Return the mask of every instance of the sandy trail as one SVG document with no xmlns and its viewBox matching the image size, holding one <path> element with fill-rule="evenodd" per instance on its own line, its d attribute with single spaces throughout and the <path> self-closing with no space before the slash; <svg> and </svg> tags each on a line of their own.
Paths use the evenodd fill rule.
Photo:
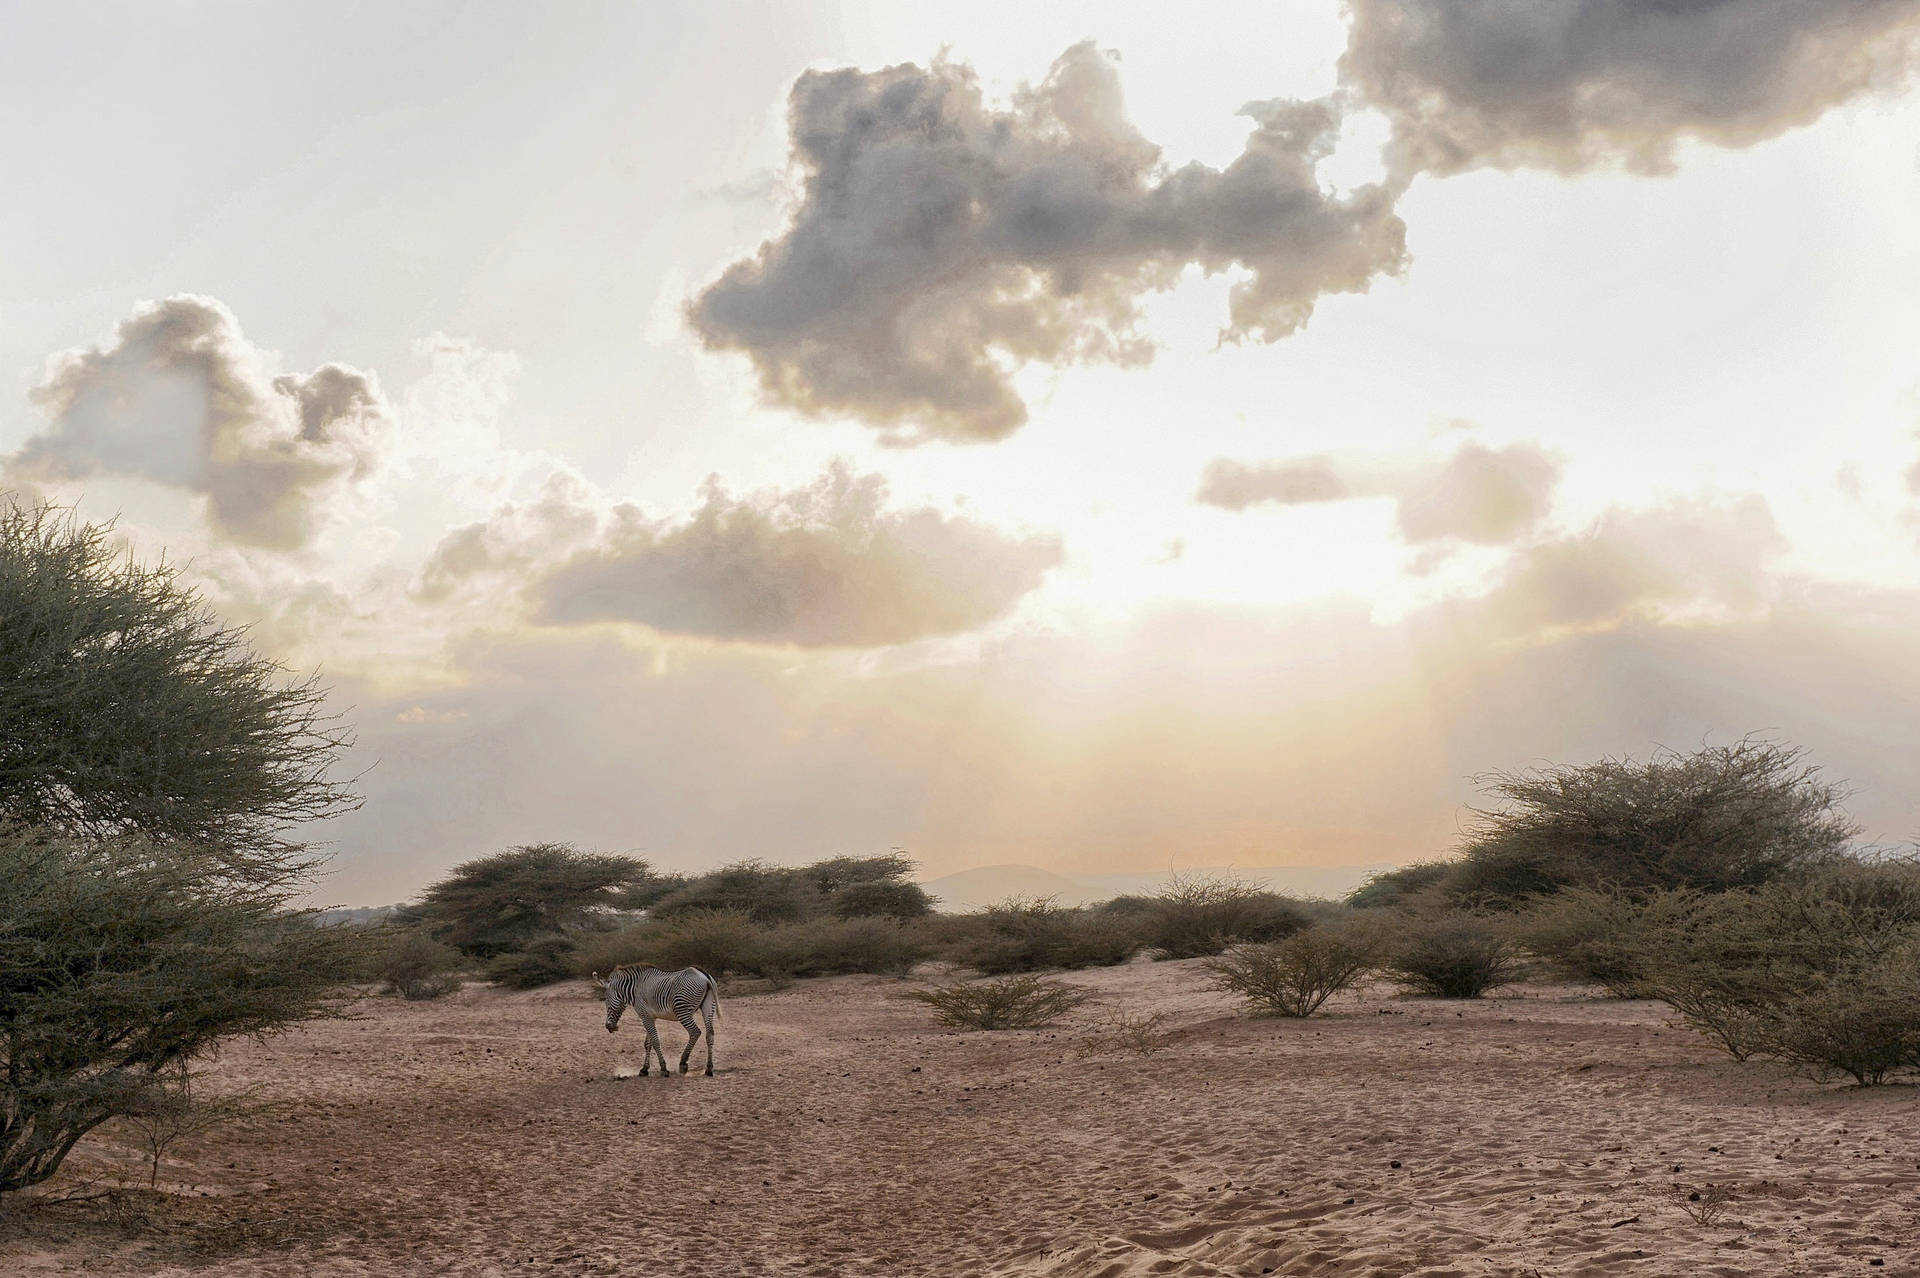
<svg viewBox="0 0 1920 1278">
<path fill-rule="evenodd" d="M 280 1118 L 229 1129 L 188 1151 L 176 1175 L 215 1195 L 172 1194 L 124 1234 L 65 1212 L 0 1232 L 0 1273 L 446 1275 L 681 1273 L 696 1275 L 1307 1275 L 1920 1274 L 1920 1092 L 1816 1085 L 1769 1065 L 1728 1062 L 1652 1004 L 1604 1001 L 1558 986 L 1472 1004 L 1402 999 L 1383 989 L 1344 998 L 1309 1022 L 1246 1019 L 1201 986 L 1193 963 L 1141 964 L 1068 976 L 1107 997 L 1055 1031 L 965 1035 L 931 1029 L 925 1007 L 895 998 L 909 982 L 847 977 L 724 1002 L 714 1077 L 613 1079 L 616 1059 L 597 1006 L 571 988 L 515 995 L 479 987 L 434 1004 L 369 1000 L 361 1017 L 230 1050 L 214 1067 L 224 1086 L 258 1085 L 290 1106 Z M 1078 1053 L 1099 1011 L 1170 1012 L 1180 1033 L 1160 1054 Z M 1734 1190 L 1718 1221 L 1698 1224 L 1670 1196 L 1714 1184 Z M 618 1035 L 619 1064 L 637 1065 L 641 1035 L 633 1025 Z M 662 1032 L 677 1059 L 678 1028 Z"/>
</svg>

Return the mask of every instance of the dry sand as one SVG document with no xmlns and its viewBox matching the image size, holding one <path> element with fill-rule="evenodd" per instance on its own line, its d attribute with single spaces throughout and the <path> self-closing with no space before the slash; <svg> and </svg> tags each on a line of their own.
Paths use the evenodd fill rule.
<svg viewBox="0 0 1920 1278">
<path fill-rule="evenodd" d="M 1193 963 L 1141 964 L 1068 976 L 1106 996 L 1055 1031 L 962 1034 L 931 1029 L 926 1008 L 894 997 L 913 983 L 850 977 L 724 1000 L 716 1078 L 612 1078 L 638 1061 L 638 1027 L 607 1037 L 598 1007 L 572 988 L 516 995 L 479 987 L 434 1004 L 371 999 L 360 1017 L 229 1050 L 213 1068 L 222 1086 L 261 1085 L 289 1111 L 203 1140 L 166 1171 L 172 1193 L 18 1213 L 0 1225 L 0 1273 L 262 1275 L 1051 1275 L 1747 1275 L 1920 1274 L 1920 1090 L 1819 1085 L 1767 1064 L 1734 1064 L 1668 1021 L 1664 1008 L 1544 985 L 1475 1004 L 1403 999 L 1382 988 L 1342 999 L 1312 1021 L 1250 1020 L 1203 986 Z M 1176 1040 L 1149 1058 L 1119 1045 L 1082 1057 L 1092 1020 L 1108 1011 L 1171 1012 Z M 1733 1193 L 1713 1224 L 1697 1223 L 1672 1196 L 1715 1184 Z M 98 1142 L 66 1182 L 134 1164 Z"/>
</svg>

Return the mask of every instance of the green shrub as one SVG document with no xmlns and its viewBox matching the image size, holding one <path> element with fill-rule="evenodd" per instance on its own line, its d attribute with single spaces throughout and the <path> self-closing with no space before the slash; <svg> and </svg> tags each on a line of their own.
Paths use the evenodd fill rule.
<svg viewBox="0 0 1920 1278">
<path fill-rule="evenodd" d="M 689 880 L 684 886 L 657 901 L 649 911 L 653 918 L 667 919 L 690 913 L 724 911 L 744 913 L 755 922 L 763 925 L 798 920 L 822 912 L 824 897 L 804 869 L 776 866 L 756 859 L 735 863 Z"/>
<path fill-rule="evenodd" d="M 1468 915 L 1453 915 L 1402 921 L 1400 937 L 1386 951 L 1385 967 L 1394 978 L 1417 993 L 1435 997 L 1468 999 L 1481 997 L 1486 991 L 1518 979 L 1522 967 L 1518 947 L 1500 926 L 1484 918 Z"/>
<path fill-rule="evenodd" d="M 716 976 L 728 974 L 754 974 L 758 972 L 760 939 L 764 931 L 747 911 L 740 909 L 700 909 L 646 922 L 621 934 L 632 938 L 634 951 L 621 961 L 651 964 L 667 971 L 696 965 Z"/>
<path fill-rule="evenodd" d="M 1364 977 L 1376 963 L 1381 943 L 1372 929 L 1350 922 L 1315 926 L 1275 942 L 1238 945 L 1204 963 L 1217 988 L 1238 995 L 1259 1012 L 1288 1017 L 1307 1017 L 1320 1008 L 1330 997 Z"/>
<path fill-rule="evenodd" d="M 799 873 L 823 897 L 828 897 L 841 889 L 855 884 L 883 882 L 909 883 L 916 866 L 914 861 L 897 849 L 883 855 L 867 857 L 840 856 L 817 861 L 800 868 Z"/>
<path fill-rule="evenodd" d="M 1423 897 L 1445 881 L 1453 869 L 1453 862 L 1428 861 L 1408 865 L 1374 875 L 1345 898 L 1345 904 L 1356 909 L 1398 908 L 1411 904 L 1415 899 Z"/>
<path fill-rule="evenodd" d="M 1590 764 L 1488 774 L 1480 783 L 1500 800 L 1499 807 L 1477 811 L 1461 857 L 1445 877 L 1447 894 L 1457 905 L 1507 907 L 1569 887 L 1609 885 L 1631 891 L 1689 886 L 1714 892 L 1796 878 L 1844 861 L 1857 828 L 1840 808 L 1845 788 L 1823 780 L 1798 749 L 1751 737 L 1730 747 L 1707 747 L 1686 755 L 1662 750 L 1643 762 L 1621 757 Z"/>
<path fill-rule="evenodd" d="M 1310 921 L 1305 910 L 1294 900 L 1232 879 L 1177 874 L 1151 900 L 1153 905 L 1141 918 L 1141 935 L 1146 945 L 1170 960 L 1218 954 L 1236 942 L 1270 942 L 1304 929 Z"/>
<path fill-rule="evenodd" d="M 903 996 L 933 1006 L 940 1024 L 969 1031 L 1041 1028 L 1095 997 L 1091 992 L 1054 979 L 1047 979 L 1031 974 L 1021 974 L 912 992 Z"/>
<path fill-rule="evenodd" d="M 832 891 L 827 900 L 829 911 L 842 918 L 875 917 L 910 919 L 923 917 L 932 911 L 933 901 L 917 883 L 894 880 L 874 880 L 849 883 Z"/>
<path fill-rule="evenodd" d="M 1689 888 L 1632 895 L 1613 888 L 1571 888 L 1540 900 L 1518 919 L 1516 934 L 1522 945 L 1570 978 L 1598 983 L 1619 998 L 1647 997 L 1647 960 L 1658 951 L 1652 940 L 1681 923 L 1704 895 Z"/>
<path fill-rule="evenodd" d="M 553 935 L 534 938 L 522 950 L 498 955 L 486 965 L 485 972 L 488 979 L 507 988 L 520 989 L 538 988 L 567 979 L 574 974 L 574 944 L 568 936 Z"/>
<path fill-rule="evenodd" d="M 1835 865 L 1799 881 L 1769 884 L 1749 891 L 1650 897 L 1640 942 L 1646 992 L 1672 1006 L 1686 1023 L 1710 1037 L 1739 1061 L 1758 1056 L 1784 1060 L 1818 1076 L 1840 1073 L 1870 1085 L 1898 1070 L 1920 1068 L 1920 892 L 1920 869 L 1909 862 Z"/>
<path fill-rule="evenodd" d="M 1820 978 L 1782 1002 L 1763 1023 L 1762 1050 L 1821 1078 L 1847 1074 L 1863 1085 L 1878 1085 L 1898 1071 L 1920 1069 L 1920 964 L 1913 949 L 1903 954 L 1884 958 L 1863 969 Z"/>
<path fill-rule="evenodd" d="M 422 929 L 410 928 L 387 938 L 379 962 L 379 975 L 389 992 L 398 994 L 410 1001 L 435 999 L 458 990 L 462 985 L 455 972 L 464 959 L 458 951 L 435 940 Z"/>
<path fill-rule="evenodd" d="M 951 916 L 939 925 L 943 953 L 949 960 L 991 975 L 1051 968 L 1074 969 L 1123 963 L 1141 948 L 1140 936 L 1126 920 L 1099 911 L 1060 906 L 1051 900 L 1024 900 L 1015 898 L 970 915 Z"/>
<path fill-rule="evenodd" d="M 860 917 L 842 919 L 815 919 L 771 928 L 756 938 L 749 960 L 757 974 L 779 983 L 789 978 L 850 973 L 904 974 L 927 955 L 925 943 L 894 919 Z"/>
</svg>

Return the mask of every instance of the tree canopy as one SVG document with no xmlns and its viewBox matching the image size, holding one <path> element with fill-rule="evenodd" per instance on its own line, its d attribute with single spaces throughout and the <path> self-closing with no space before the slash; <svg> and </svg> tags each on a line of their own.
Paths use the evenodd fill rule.
<svg viewBox="0 0 1920 1278">
<path fill-rule="evenodd" d="M 1461 855 L 1447 879 L 1447 894 L 1456 901 L 1511 902 L 1568 887 L 1606 885 L 1630 889 L 1688 887 L 1712 891 L 1754 886 L 1844 860 L 1858 828 L 1841 809 L 1846 787 L 1825 780 L 1798 748 L 1749 737 L 1733 745 L 1702 748 L 1688 755 L 1664 750 L 1643 761 L 1624 758 L 1487 775 L 1481 782 L 1501 803 L 1476 813 Z"/>
<path fill-rule="evenodd" d="M 244 630 L 223 625 L 165 564 L 148 568 L 114 548 L 109 527 L 81 523 L 51 506 L 19 507 L 0 498 L 0 818 L 94 838 L 140 833 L 161 844 L 194 843 L 249 880 L 296 877 L 313 864 L 287 830 L 358 806 L 350 787 L 329 777 L 351 733 L 325 709 L 326 690 L 314 679 L 288 681 L 279 666 L 250 648 Z"/>
<path fill-rule="evenodd" d="M 520 846 L 461 864 L 428 889 L 414 911 L 438 939 L 474 957 L 485 959 L 524 948 L 538 938 L 554 936 L 592 926 L 597 910 L 627 908 L 633 894 L 643 895 L 653 876 L 645 860 L 627 856 L 581 852 L 567 844 L 541 843 Z"/>
</svg>

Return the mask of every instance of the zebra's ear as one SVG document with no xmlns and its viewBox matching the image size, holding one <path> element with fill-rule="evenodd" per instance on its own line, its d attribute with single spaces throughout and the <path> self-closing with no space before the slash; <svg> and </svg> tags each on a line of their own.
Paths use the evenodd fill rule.
<svg viewBox="0 0 1920 1278">
<path fill-rule="evenodd" d="M 591 981 L 594 988 L 604 990 L 607 984 L 606 980 L 602 978 L 596 970 L 591 973 Z"/>
</svg>

